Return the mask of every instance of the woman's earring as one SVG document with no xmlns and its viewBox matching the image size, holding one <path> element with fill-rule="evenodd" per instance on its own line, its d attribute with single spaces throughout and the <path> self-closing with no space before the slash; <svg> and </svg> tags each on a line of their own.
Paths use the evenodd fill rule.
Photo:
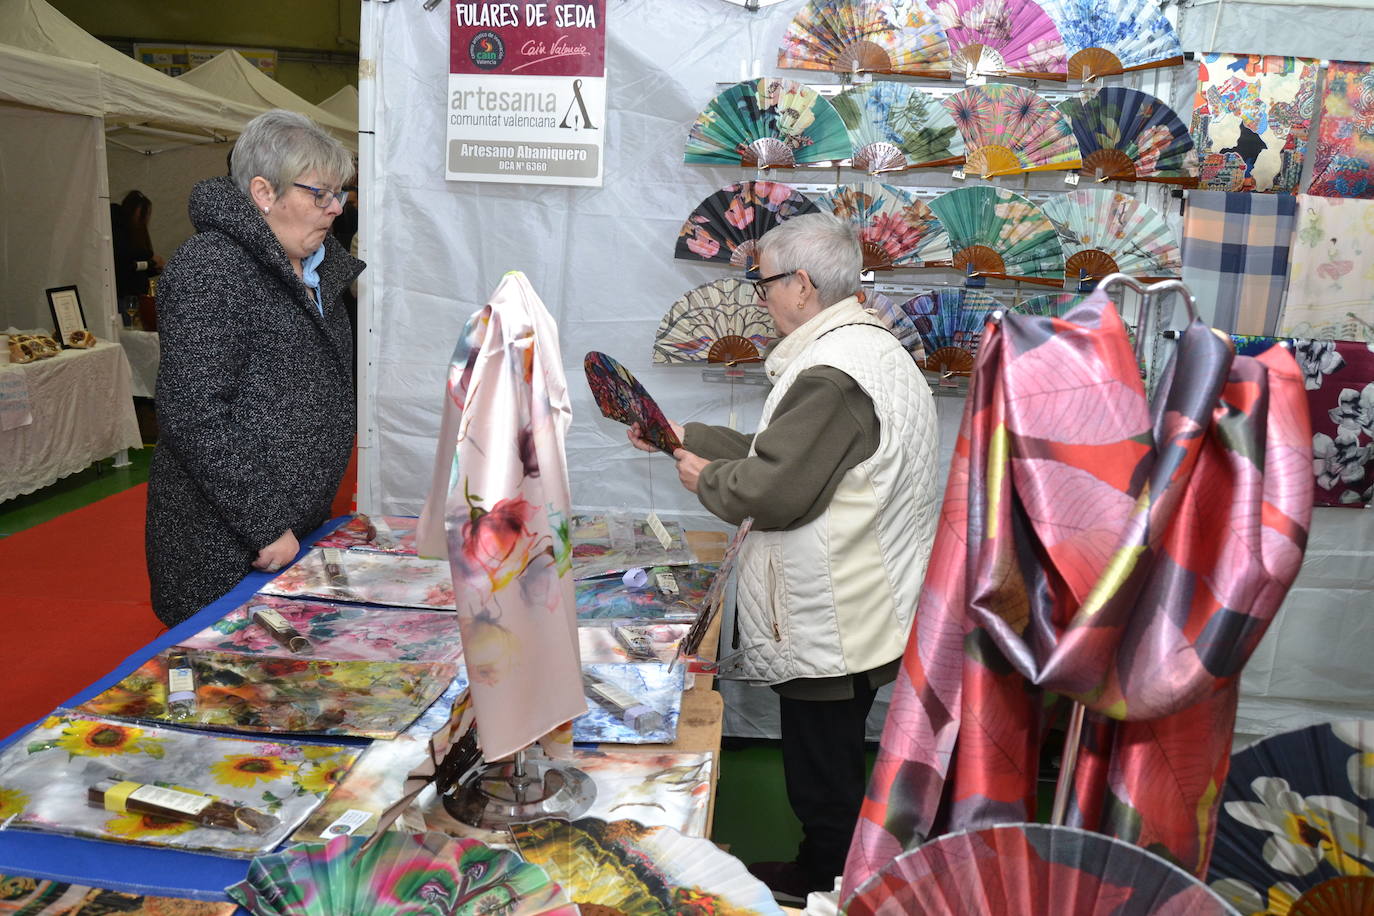
<svg viewBox="0 0 1374 916">
<path fill-rule="evenodd" d="M 266 207 L 262 207 L 262 211 L 265 215 L 269 213 L 270 208 Z"/>
</svg>

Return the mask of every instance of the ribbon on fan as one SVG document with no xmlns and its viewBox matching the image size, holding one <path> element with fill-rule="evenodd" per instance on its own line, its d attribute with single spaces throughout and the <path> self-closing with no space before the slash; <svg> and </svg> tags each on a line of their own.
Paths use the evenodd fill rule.
<svg viewBox="0 0 1374 916">
<path fill-rule="evenodd" d="M 1188 871 L 1204 874 L 1228 762 L 1240 673 L 1300 568 L 1311 510 L 1310 435 L 1301 373 L 1288 352 L 1275 347 L 1255 358 L 1234 356 L 1228 342 L 1196 321 L 1183 334 L 1175 359 L 1161 377 L 1153 405 L 1147 402 L 1125 325 L 1101 291 L 1062 317 L 1009 314 L 985 333 L 971 381 L 930 565 L 846 870 L 842 900 L 902 851 L 945 832 L 1034 817 L 1038 760 L 1046 728 L 1045 691 L 1067 696 L 1088 708 L 1069 822 L 1165 853 Z"/>
</svg>

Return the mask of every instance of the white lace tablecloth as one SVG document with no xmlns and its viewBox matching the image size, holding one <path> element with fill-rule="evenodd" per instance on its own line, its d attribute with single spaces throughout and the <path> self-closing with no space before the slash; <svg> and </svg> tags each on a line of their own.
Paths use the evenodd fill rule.
<svg viewBox="0 0 1374 916">
<path fill-rule="evenodd" d="M 123 348 L 128 359 L 132 373 L 131 392 L 134 397 L 154 398 L 160 355 L 159 336 L 157 332 L 128 329 L 120 329 L 119 343 Z"/>
<path fill-rule="evenodd" d="M 88 350 L 66 350 L 53 358 L 23 365 L 0 365 L 0 372 L 25 374 L 33 420 L 29 424 L 0 432 L 0 501 L 37 490 L 122 450 L 142 446 L 132 402 L 129 361 L 118 344 L 103 342 Z"/>
</svg>

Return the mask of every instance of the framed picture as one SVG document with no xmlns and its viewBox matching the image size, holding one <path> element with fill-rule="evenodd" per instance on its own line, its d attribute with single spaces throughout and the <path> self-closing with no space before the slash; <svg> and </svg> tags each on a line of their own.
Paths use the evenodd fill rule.
<svg viewBox="0 0 1374 916">
<path fill-rule="evenodd" d="M 73 285 L 47 289 L 46 294 L 59 341 L 64 348 L 70 347 L 71 332 L 87 330 L 77 287 Z"/>
</svg>

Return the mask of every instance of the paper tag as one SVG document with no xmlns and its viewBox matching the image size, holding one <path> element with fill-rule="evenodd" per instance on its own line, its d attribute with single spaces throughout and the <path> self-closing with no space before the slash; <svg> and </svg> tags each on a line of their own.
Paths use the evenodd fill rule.
<svg viewBox="0 0 1374 916">
<path fill-rule="evenodd" d="M 729 428 L 738 432 L 738 421 L 737 412 L 732 408 L 729 414 L 728 423 Z"/>
<path fill-rule="evenodd" d="M 1080 175 L 1076 172 L 1069 172 L 1065 178 L 1065 183 L 1071 186 L 1077 186 L 1080 182 Z"/>
<path fill-rule="evenodd" d="M 955 168 L 952 173 L 952 177 L 956 180 L 962 181 L 966 179 L 966 174 L 963 168 Z"/>
<path fill-rule="evenodd" d="M 672 548 L 674 541 L 673 537 L 666 528 L 655 512 L 651 511 L 647 517 L 646 521 L 650 529 L 662 545 L 663 549 L 667 550 Z"/>
<path fill-rule="evenodd" d="M 372 815 L 368 812 L 355 809 L 349 809 L 321 832 L 321 836 L 328 837 L 351 835 L 371 819 Z"/>
<path fill-rule="evenodd" d="M 168 688 L 169 694 L 194 694 L 194 679 L 192 669 L 188 667 L 168 670 Z"/>
<path fill-rule="evenodd" d="M 263 607 L 254 608 L 253 614 L 263 625 L 280 632 L 290 628 L 290 625 L 282 615 L 275 610 Z"/>
<path fill-rule="evenodd" d="M 670 573 L 661 573 L 656 575 L 656 581 L 658 589 L 662 592 L 670 594 L 679 594 L 679 589 L 674 576 Z"/>
<path fill-rule="evenodd" d="M 135 801 L 192 816 L 200 815 L 213 801 L 213 797 L 156 786 L 144 785 L 128 794 L 128 800 Z"/>
<path fill-rule="evenodd" d="M 342 562 L 343 551 L 338 548 L 323 548 L 323 561 L 327 564 L 338 564 Z"/>
</svg>

